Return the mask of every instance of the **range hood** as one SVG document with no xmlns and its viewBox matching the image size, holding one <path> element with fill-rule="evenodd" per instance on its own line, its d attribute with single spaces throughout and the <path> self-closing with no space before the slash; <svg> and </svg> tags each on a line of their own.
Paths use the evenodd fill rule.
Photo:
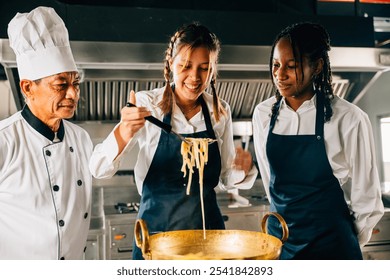
<svg viewBox="0 0 390 280">
<path fill-rule="evenodd" d="M 71 45 L 77 65 L 82 73 L 83 80 L 78 108 L 73 120 L 77 122 L 90 121 L 111 122 L 120 120 L 120 110 L 125 104 L 131 89 L 136 91 L 150 89 L 164 86 L 163 71 L 163 61 L 166 44 L 154 43 L 133 43 L 72 41 Z M 269 76 L 268 64 L 271 46 L 237 45 L 223 45 L 218 68 L 218 77 L 216 87 L 220 97 L 229 103 L 232 109 L 233 120 L 243 120 L 251 118 L 254 108 L 258 103 L 272 96 L 273 89 Z M 390 67 L 389 57 L 390 53 L 384 49 L 370 48 L 340 47 L 333 47 L 330 53 L 335 94 L 355 104 L 365 94 L 369 94 L 369 89 L 379 76 Z M 24 100 L 19 87 L 19 79 L 16 67 L 16 59 L 7 39 L 0 39 L 0 62 L 4 67 L 18 110 L 24 105 Z"/>
</svg>

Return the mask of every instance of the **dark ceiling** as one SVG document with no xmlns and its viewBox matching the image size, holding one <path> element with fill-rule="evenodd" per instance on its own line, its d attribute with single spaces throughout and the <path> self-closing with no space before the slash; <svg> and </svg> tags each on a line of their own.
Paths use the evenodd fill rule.
<svg viewBox="0 0 390 280">
<path fill-rule="evenodd" d="M 331 36 L 333 46 L 360 47 L 374 47 L 389 48 L 387 41 L 390 37 L 389 32 L 375 32 L 373 24 L 373 17 L 390 17 L 390 4 L 363 4 L 358 1 L 354 3 L 334 3 L 317 0 L 167 0 L 12 0 L 0 2 L 0 38 L 7 38 L 7 24 L 17 12 L 28 12 L 38 6 L 52 6 L 63 19 L 69 31 L 70 39 L 76 41 L 148 42 L 167 42 L 170 35 L 182 24 L 196 20 L 206 25 L 219 36 L 223 44 L 262 45 L 271 45 L 274 37 L 283 27 L 294 22 L 307 20 L 319 22 L 327 28 Z M 4 71 L 0 68 L 0 78 L 5 79 Z"/>
</svg>

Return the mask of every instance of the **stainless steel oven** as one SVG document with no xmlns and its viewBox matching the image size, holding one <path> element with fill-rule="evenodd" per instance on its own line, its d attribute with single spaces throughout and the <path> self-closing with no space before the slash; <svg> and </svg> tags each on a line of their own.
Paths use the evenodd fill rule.
<svg viewBox="0 0 390 280">
<path fill-rule="evenodd" d="M 131 259 L 132 257 L 133 245 L 134 227 L 137 215 L 137 211 L 130 211 L 115 209 L 114 206 L 105 206 L 106 230 L 106 249 L 105 251 L 106 259 L 118 260 Z"/>
<path fill-rule="evenodd" d="M 366 260 L 390 260 L 390 209 L 387 208 L 387 210 L 382 218 L 378 223 L 373 230 L 373 233 L 369 243 L 363 248 L 363 258 Z"/>
</svg>

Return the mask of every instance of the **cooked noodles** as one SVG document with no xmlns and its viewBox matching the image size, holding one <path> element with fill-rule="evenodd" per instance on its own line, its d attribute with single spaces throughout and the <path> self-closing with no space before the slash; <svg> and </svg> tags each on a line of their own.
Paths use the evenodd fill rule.
<svg viewBox="0 0 390 280">
<path fill-rule="evenodd" d="M 209 138 L 186 138 L 186 141 L 183 141 L 181 147 L 181 152 L 183 159 L 183 164 L 181 170 L 184 174 L 184 177 L 187 176 L 187 169 L 188 171 L 188 181 L 187 185 L 186 194 L 189 195 L 191 186 L 192 179 L 192 175 L 194 172 L 194 167 L 198 168 L 199 174 L 199 178 L 200 196 L 202 215 L 204 238 L 206 238 L 205 223 L 204 205 L 203 196 L 203 183 L 204 167 L 208 160 L 208 147 L 209 143 L 215 141 Z"/>
</svg>

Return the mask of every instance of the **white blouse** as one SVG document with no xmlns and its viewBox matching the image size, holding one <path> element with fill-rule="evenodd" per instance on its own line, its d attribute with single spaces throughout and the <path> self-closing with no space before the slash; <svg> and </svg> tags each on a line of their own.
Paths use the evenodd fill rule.
<svg viewBox="0 0 390 280">
<path fill-rule="evenodd" d="M 94 177 L 99 179 L 112 177 L 118 169 L 124 154 L 128 152 L 138 143 L 139 147 L 139 152 L 137 161 L 134 170 L 136 184 L 139 194 L 142 194 L 142 186 L 157 148 L 161 132 L 160 128 L 149 122 L 146 122 L 144 127 L 137 132 L 135 136 L 131 139 L 119 156 L 118 153 L 118 146 L 113 132 L 119 124 L 113 130 L 104 141 L 96 146 L 90 161 L 90 169 Z M 212 108 L 212 95 L 205 93 L 203 95 L 209 110 L 214 131 L 217 139 L 220 152 L 222 165 L 220 179 L 218 187 L 223 190 L 227 190 L 236 188 L 241 189 L 250 189 L 253 185 L 256 179 L 258 171 L 254 166 L 245 178 L 244 171 L 233 169 L 232 166 L 235 155 L 230 107 L 225 102 L 221 102 L 228 114 L 221 117 L 218 123 L 215 120 Z M 181 134 L 188 134 L 206 130 L 205 120 L 202 110 L 188 121 L 179 108 L 175 104 L 171 121 L 172 129 Z M 144 91 L 136 93 L 136 105 L 148 108 L 153 116 L 162 121 L 164 116 L 157 105 L 162 99 L 164 88 L 160 88 L 149 91 Z"/>
<path fill-rule="evenodd" d="M 355 224 L 358 234 L 359 243 L 362 248 L 369 240 L 373 229 L 384 213 L 384 208 L 381 199 L 381 191 L 376 159 L 372 129 L 368 116 L 358 107 L 336 96 L 332 103 L 333 115 L 330 121 L 324 124 L 324 138 L 328 159 L 333 171 L 334 176 L 338 179 L 349 207 L 355 218 Z M 314 96 L 311 100 L 305 101 L 297 111 L 292 110 L 282 98 L 279 114 L 273 132 L 282 135 L 294 135 L 315 134 L 316 105 L 316 97 Z M 273 97 L 259 104 L 255 109 L 253 117 L 254 144 L 256 156 L 264 186 L 269 199 L 271 199 L 269 193 L 270 171 L 266 153 L 266 143 L 269 130 L 271 109 L 276 99 Z"/>
</svg>

